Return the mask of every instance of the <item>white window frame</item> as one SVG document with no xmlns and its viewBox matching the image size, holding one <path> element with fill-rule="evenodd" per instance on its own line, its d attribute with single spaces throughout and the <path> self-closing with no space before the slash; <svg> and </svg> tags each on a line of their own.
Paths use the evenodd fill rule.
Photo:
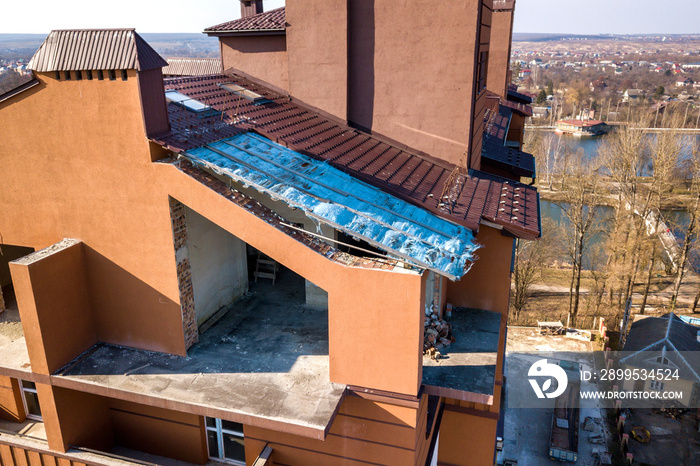
<svg viewBox="0 0 700 466">
<path fill-rule="evenodd" d="M 38 391 L 34 388 L 25 387 L 24 384 L 25 381 L 21 379 L 17 379 L 19 380 L 21 394 L 26 417 L 27 418 L 34 421 L 43 422 L 43 417 L 39 415 L 31 414 L 30 415 L 25 395 L 25 392 L 31 393 L 36 395 L 37 400 L 37 404 L 41 410 L 41 407 L 38 400 Z"/>
<path fill-rule="evenodd" d="M 649 386 L 651 390 L 659 391 L 659 392 L 664 390 L 664 383 L 656 380 L 651 380 Z"/>
<path fill-rule="evenodd" d="M 205 417 L 205 427 L 206 431 L 215 432 L 218 444 L 219 457 L 215 457 L 209 456 L 209 458 L 215 460 L 238 466 L 244 466 L 246 465 L 245 461 L 241 461 L 230 459 L 224 457 L 225 452 L 224 449 L 223 435 L 225 434 L 232 435 L 244 441 L 244 432 L 226 429 L 222 428 L 222 420 L 218 418 Z M 215 425 L 213 428 L 207 424 L 207 419 L 211 419 L 215 421 Z M 207 434 L 207 452 L 209 455 L 209 437 Z"/>
</svg>

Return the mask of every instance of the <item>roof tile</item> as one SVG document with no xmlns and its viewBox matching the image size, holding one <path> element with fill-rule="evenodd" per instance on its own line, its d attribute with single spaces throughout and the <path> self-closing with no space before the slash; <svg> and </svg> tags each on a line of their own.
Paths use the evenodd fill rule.
<svg viewBox="0 0 700 466">
<path fill-rule="evenodd" d="M 29 68 L 39 72 L 89 70 L 132 69 L 142 71 L 162 67 L 168 65 L 166 61 L 132 29 L 88 29 L 86 30 L 55 30 L 50 33 L 29 62 Z"/>
<path fill-rule="evenodd" d="M 213 34 L 220 33 L 252 32 L 269 31 L 284 31 L 286 27 L 286 9 L 284 7 L 265 12 L 216 25 L 205 29 L 204 32 Z"/>
<path fill-rule="evenodd" d="M 213 107 L 223 113 L 216 116 L 201 119 L 172 104 L 168 105 L 172 131 L 153 140 L 176 152 L 181 152 L 225 137 L 237 131 L 250 130 L 300 153 L 329 163 L 333 166 L 388 193 L 455 223 L 477 231 L 483 218 L 499 225 L 516 236 L 532 239 L 539 236 L 539 200 L 534 187 L 478 171 L 459 173 L 447 199 L 438 201 L 447 180 L 457 168 L 452 164 L 432 158 L 406 148 L 398 147 L 325 116 L 285 95 L 276 92 L 235 73 L 224 75 L 165 79 L 165 87 L 179 92 Z M 269 102 L 257 105 L 251 101 L 236 97 L 220 87 L 221 83 L 235 83 L 263 96 Z M 507 193 L 506 197 L 498 197 L 496 193 Z"/>
</svg>

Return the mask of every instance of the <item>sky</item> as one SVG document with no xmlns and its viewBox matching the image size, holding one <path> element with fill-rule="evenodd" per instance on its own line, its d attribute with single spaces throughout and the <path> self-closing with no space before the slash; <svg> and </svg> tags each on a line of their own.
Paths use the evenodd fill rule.
<svg viewBox="0 0 700 466">
<path fill-rule="evenodd" d="M 516 9 L 514 27 L 514 32 L 587 34 L 656 34 L 679 34 L 700 33 L 700 0 L 516 0 Z"/>
<path fill-rule="evenodd" d="M 29 3 L 15 0 L 6 0 L 2 10 L 2 16 L 13 20 L 1 22 L 0 33 L 47 33 L 54 29 L 87 28 L 111 28 L 134 27 L 139 32 L 200 32 L 206 27 L 234 19 L 240 16 L 239 0 L 120 0 L 115 2 L 95 0 L 34 0 Z M 700 0 L 516 0 L 514 32 L 593 34 L 605 33 L 624 34 L 647 33 L 700 33 Z M 264 0 L 265 11 L 284 6 L 284 0 Z"/>
</svg>

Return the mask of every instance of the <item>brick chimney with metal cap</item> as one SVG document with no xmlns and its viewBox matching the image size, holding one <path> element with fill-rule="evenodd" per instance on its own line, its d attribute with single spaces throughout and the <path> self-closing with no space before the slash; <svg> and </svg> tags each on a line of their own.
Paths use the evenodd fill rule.
<svg viewBox="0 0 700 466">
<path fill-rule="evenodd" d="M 244 18 L 258 14 L 263 12 L 263 0 L 240 0 L 241 6 L 241 18 Z"/>
</svg>

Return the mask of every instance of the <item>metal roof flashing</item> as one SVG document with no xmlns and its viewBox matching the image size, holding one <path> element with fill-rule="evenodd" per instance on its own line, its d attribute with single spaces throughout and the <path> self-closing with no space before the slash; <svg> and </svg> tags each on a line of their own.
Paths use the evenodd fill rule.
<svg viewBox="0 0 700 466">
<path fill-rule="evenodd" d="M 421 268 L 428 269 L 454 280 L 458 280 L 467 273 L 474 258 L 473 254 L 479 247 L 469 229 L 440 218 L 421 208 L 394 197 L 345 173 L 325 162 L 314 159 L 251 133 L 243 133 L 233 137 L 185 152 L 180 155 L 198 166 L 252 188 L 276 200 L 284 201 L 291 207 L 302 210 L 308 217 L 363 240 L 395 257 Z"/>
</svg>

